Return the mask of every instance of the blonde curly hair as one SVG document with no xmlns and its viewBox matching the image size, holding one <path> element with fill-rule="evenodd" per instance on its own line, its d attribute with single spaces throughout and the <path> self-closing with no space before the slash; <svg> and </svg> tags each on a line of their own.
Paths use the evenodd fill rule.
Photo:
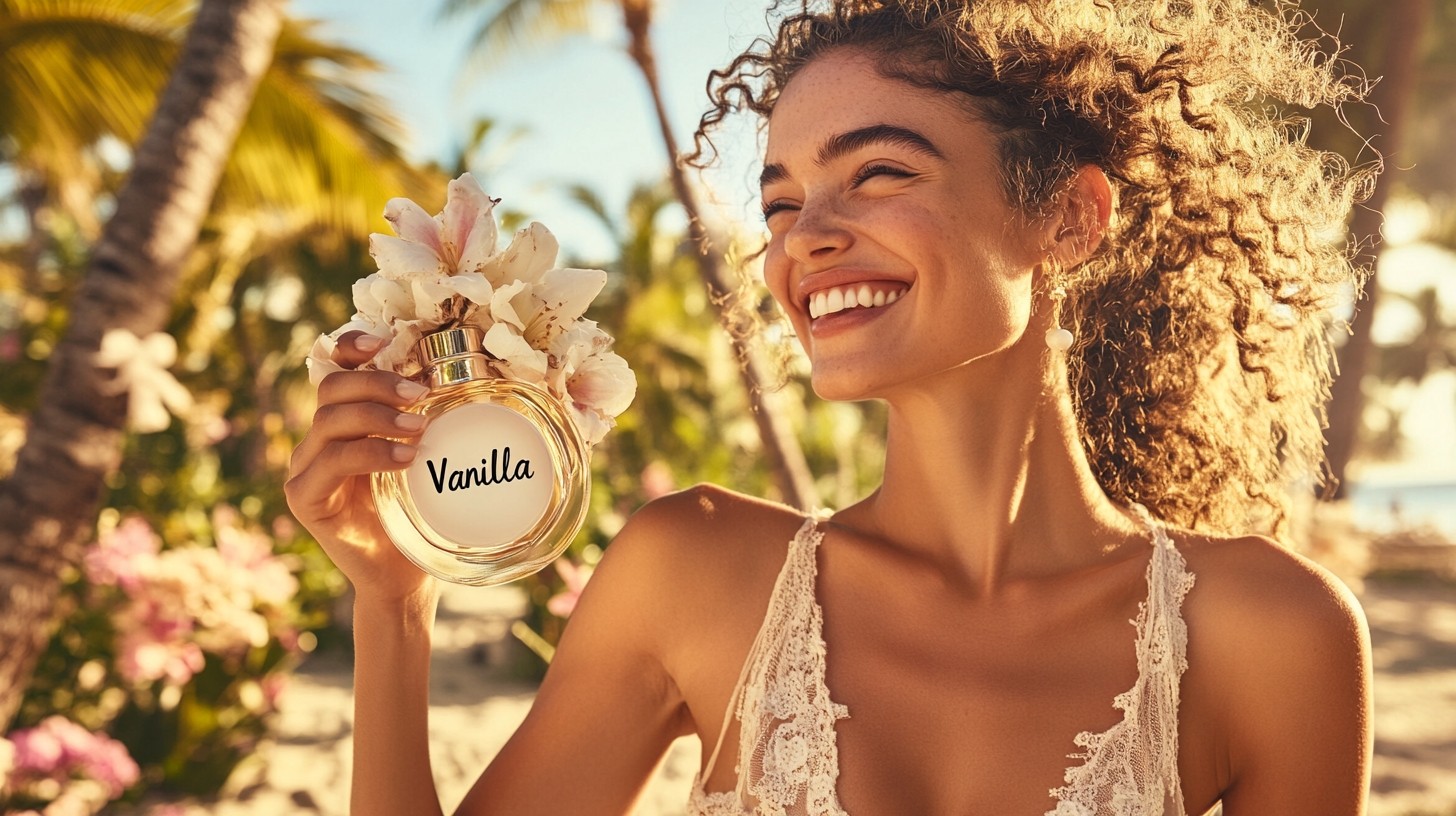
<svg viewBox="0 0 1456 816">
<path fill-rule="evenodd" d="M 805 0 L 784 14 L 776 2 L 777 35 L 759 41 L 708 80 L 712 108 L 702 117 L 689 163 L 704 168 L 716 155 L 710 135 L 731 113 L 748 110 L 764 125 L 785 85 L 811 60 L 834 49 L 854 49 L 870 56 L 885 76 L 964 98 L 969 110 L 997 134 L 1004 198 L 1029 221 L 1043 215 L 1080 166 L 1094 165 L 1106 172 L 1115 193 L 1114 218 L 1098 251 L 1058 281 L 1068 291 L 1061 320 L 1078 338 L 1069 353 L 1069 382 L 1082 443 L 1103 490 L 1117 502 L 1141 502 L 1162 519 L 1192 529 L 1286 533 L 1291 485 L 1309 489 L 1325 478 L 1322 431 L 1332 375 L 1329 306 L 1342 287 L 1361 284 L 1361 271 L 1352 267 L 1344 222 L 1352 204 L 1367 194 L 1376 166 L 1353 169 L 1342 158 L 1307 146 L 1307 120 L 1286 115 L 1290 107 L 1336 106 L 1364 95 L 1364 81 L 1343 70 L 1332 41 L 1302 36 L 1312 21 L 1290 4 L 1232 0 Z"/>
</svg>

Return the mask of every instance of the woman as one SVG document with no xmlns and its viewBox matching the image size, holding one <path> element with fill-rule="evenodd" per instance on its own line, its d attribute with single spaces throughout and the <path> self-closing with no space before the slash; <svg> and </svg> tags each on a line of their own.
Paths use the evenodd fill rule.
<svg viewBox="0 0 1456 816">
<path fill-rule="evenodd" d="M 716 101 L 700 135 L 742 107 L 765 116 L 765 278 L 812 360 L 814 389 L 828 399 L 884 399 L 890 414 L 884 484 L 863 501 L 825 518 L 704 485 L 645 506 L 615 539 L 574 615 L 530 715 L 461 804 L 460 813 L 625 813 L 673 738 L 696 732 L 706 752 L 689 811 L 702 814 L 1202 814 L 1220 801 L 1227 816 L 1362 813 L 1371 754 L 1369 635 L 1355 599 L 1329 573 L 1247 529 L 1282 524 L 1282 491 L 1319 452 L 1319 405 L 1329 385 L 1322 300 L 1352 273 L 1340 247 L 1329 244 L 1361 180 L 1246 104 L 1257 94 L 1314 105 L 1350 95 L 1278 18 L 1236 0 L 847 2 L 795 15 L 709 85 Z M 423 390 L 387 372 L 341 372 L 323 382 L 315 425 L 296 453 L 289 501 L 356 587 L 355 812 L 437 813 L 426 742 L 426 675 L 437 589 L 389 545 L 370 511 L 365 473 L 401 467 L 413 449 L 378 438 L 418 431 L 401 409 Z M 355 367 L 374 350 L 360 335 L 340 343 L 339 363 Z"/>
</svg>

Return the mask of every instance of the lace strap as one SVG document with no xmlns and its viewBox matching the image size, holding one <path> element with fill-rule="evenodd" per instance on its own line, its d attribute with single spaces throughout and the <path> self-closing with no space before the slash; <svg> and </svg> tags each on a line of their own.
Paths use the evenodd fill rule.
<svg viewBox="0 0 1456 816">
<path fill-rule="evenodd" d="M 1181 613 L 1182 602 L 1195 581 L 1187 570 L 1185 560 L 1163 528 L 1142 505 L 1130 505 L 1150 530 L 1154 549 L 1146 569 L 1147 599 L 1141 603 L 1135 621 L 1138 676 L 1132 688 L 1114 698 L 1114 707 L 1124 712 L 1122 720 L 1102 733 L 1083 732 L 1075 737 L 1075 744 L 1087 750 L 1070 756 L 1084 761 L 1065 770 L 1065 785 L 1050 792 L 1059 804 L 1045 816 L 1097 816 L 1126 813 L 1185 814 L 1178 769 L 1178 718 L 1181 676 L 1186 668 L 1187 629 Z"/>
<path fill-rule="evenodd" d="M 820 515 L 816 512 L 807 517 L 792 540 L 783 566 L 776 579 L 763 621 L 741 667 L 740 674 L 731 693 L 721 728 L 708 762 L 700 775 L 700 779 L 705 781 L 710 778 L 719 756 L 730 725 L 739 715 L 739 707 L 745 692 L 748 679 L 755 666 L 762 661 L 774 621 L 782 615 L 781 608 L 787 601 L 783 589 L 789 582 L 789 576 L 803 559 L 802 553 L 806 550 L 812 555 L 814 548 L 808 545 L 811 540 L 809 534 L 814 528 Z"/>
</svg>

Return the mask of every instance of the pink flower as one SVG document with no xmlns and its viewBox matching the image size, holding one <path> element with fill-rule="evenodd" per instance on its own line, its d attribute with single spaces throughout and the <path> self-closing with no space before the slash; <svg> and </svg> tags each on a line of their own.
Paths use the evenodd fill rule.
<svg viewBox="0 0 1456 816">
<path fill-rule="evenodd" d="M 591 576 L 594 568 L 584 565 L 577 565 L 566 559 L 559 559 L 553 564 L 565 583 L 565 589 L 548 600 L 547 607 L 552 614 L 562 618 L 569 617 L 579 600 L 580 596 Z"/>
<path fill-rule="evenodd" d="M 247 585 L 257 602 L 281 607 L 297 593 L 298 582 L 286 564 L 272 553 L 272 540 L 263 535 L 234 526 L 235 514 L 217 512 L 214 519 L 217 551 L 225 563 L 236 570 L 234 578 Z"/>
<path fill-rule="evenodd" d="M 110 798 L 114 799 L 140 780 L 140 769 L 121 742 L 99 735 L 91 735 L 93 739 L 90 752 L 77 758 L 80 771 L 84 776 L 101 783 L 106 789 Z"/>
<path fill-rule="evenodd" d="M 33 728 L 21 730 L 10 735 L 15 747 L 15 764 L 11 780 L 19 786 L 42 780 L 60 781 L 77 778 L 90 780 L 101 785 L 108 799 L 115 799 L 140 779 L 140 770 L 123 745 L 103 734 L 95 734 L 61 716 L 51 716 Z"/>
<path fill-rule="evenodd" d="M 144 575 L 154 563 L 161 547 L 161 540 L 143 518 L 129 517 L 121 522 L 112 532 L 102 537 L 96 546 L 87 551 L 83 558 L 83 568 L 87 578 L 93 584 L 120 587 L 129 594 L 136 592 Z"/>
<path fill-rule="evenodd" d="M 149 683 L 159 679 L 165 679 L 169 685 L 181 686 L 204 667 L 205 660 L 201 649 L 196 643 L 168 638 L 158 638 L 152 633 L 144 628 L 127 632 L 118 645 L 118 656 L 117 667 L 122 676 L 132 682 Z"/>
<path fill-rule="evenodd" d="M 64 757 L 64 747 L 59 737 L 49 729 L 38 726 L 13 733 L 10 737 L 14 747 L 14 770 L 17 775 L 51 776 L 58 770 Z"/>
</svg>

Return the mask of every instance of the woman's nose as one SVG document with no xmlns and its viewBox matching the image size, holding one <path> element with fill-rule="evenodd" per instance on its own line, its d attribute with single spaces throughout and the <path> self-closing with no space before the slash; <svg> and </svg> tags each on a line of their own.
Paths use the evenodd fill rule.
<svg viewBox="0 0 1456 816">
<path fill-rule="evenodd" d="M 784 250 L 794 260 L 801 263 L 820 261 L 851 246 L 853 242 L 853 235 L 838 212 L 831 205 L 806 203 L 801 208 L 785 237 Z"/>
</svg>

